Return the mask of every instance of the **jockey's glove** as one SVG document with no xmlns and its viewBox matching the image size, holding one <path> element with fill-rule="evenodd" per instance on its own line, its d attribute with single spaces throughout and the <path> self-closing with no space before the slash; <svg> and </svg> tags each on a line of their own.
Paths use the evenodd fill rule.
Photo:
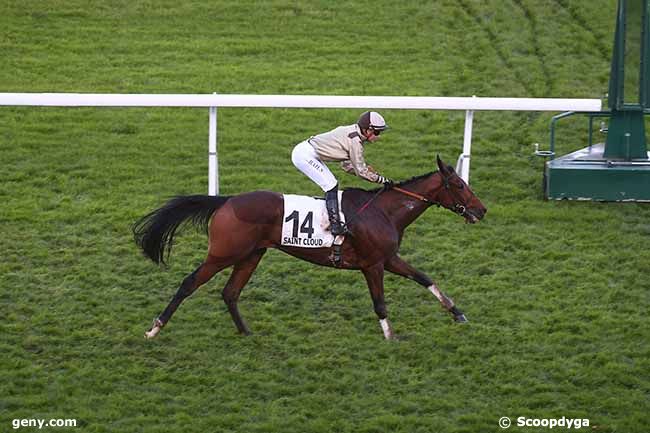
<svg viewBox="0 0 650 433">
<path fill-rule="evenodd" d="M 380 183 L 383 183 L 385 189 L 389 189 L 393 187 L 394 185 L 394 181 L 390 179 L 381 177 L 383 178 L 383 182 Z"/>
</svg>

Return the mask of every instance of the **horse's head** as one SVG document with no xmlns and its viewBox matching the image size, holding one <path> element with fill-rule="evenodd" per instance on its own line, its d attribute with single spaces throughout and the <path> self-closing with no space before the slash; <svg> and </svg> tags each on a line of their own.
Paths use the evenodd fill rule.
<svg viewBox="0 0 650 433">
<path fill-rule="evenodd" d="M 464 217 L 467 223 L 475 223 L 482 219 L 487 210 L 482 203 L 467 184 L 455 171 L 453 167 L 446 165 L 437 155 L 437 162 L 441 184 L 437 189 L 435 200 L 438 204 Z"/>
</svg>

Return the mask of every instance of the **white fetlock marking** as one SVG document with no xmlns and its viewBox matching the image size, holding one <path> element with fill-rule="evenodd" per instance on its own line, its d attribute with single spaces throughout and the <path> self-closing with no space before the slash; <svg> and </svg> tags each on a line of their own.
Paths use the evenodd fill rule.
<svg viewBox="0 0 650 433">
<path fill-rule="evenodd" d="M 428 286 L 428 288 L 438 299 L 441 303 L 445 302 L 442 300 L 444 299 L 442 294 L 435 284 L 431 284 L 433 285 Z"/>
<path fill-rule="evenodd" d="M 393 335 L 393 332 L 390 324 L 388 320 L 389 319 L 380 319 L 379 321 L 383 332 L 386 339 L 391 339 Z"/>
<path fill-rule="evenodd" d="M 154 326 L 150 331 L 146 332 L 145 331 L 145 336 L 147 339 L 151 339 L 157 336 L 157 335 L 160 331 L 161 328 L 157 326 Z"/>
<path fill-rule="evenodd" d="M 151 329 L 149 331 L 145 332 L 145 338 L 150 339 L 151 339 L 157 336 L 157 335 L 160 331 L 162 327 L 162 323 L 159 319 L 155 319 Z"/>
</svg>

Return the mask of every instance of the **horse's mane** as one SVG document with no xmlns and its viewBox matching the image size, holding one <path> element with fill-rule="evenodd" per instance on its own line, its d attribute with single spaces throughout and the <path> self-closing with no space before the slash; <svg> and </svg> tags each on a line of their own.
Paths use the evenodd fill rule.
<svg viewBox="0 0 650 433">
<path fill-rule="evenodd" d="M 415 176 L 409 179 L 400 182 L 395 184 L 395 186 L 402 187 L 407 186 L 412 183 L 422 179 L 430 176 L 436 172 L 433 171 L 422 175 Z M 359 188 L 351 187 L 343 189 L 346 191 L 356 191 L 372 193 L 376 193 L 384 187 L 377 188 L 370 190 Z"/>
</svg>

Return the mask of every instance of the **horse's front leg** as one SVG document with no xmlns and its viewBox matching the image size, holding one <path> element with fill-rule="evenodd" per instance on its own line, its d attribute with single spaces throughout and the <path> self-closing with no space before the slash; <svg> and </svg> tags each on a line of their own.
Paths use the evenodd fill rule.
<svg viewBox="0 0 650 433">
<path fill-rule="evenodd" d="M 380 324 L 385 337 L 388 340 L 397 338 L 387 318 L 387 311 L 384 299 L 384 264 L 379 264 L 362 270 L 366 279 L 373 303 L 375 312 L 379 318 Z"/>
<path fill-rule="evenodd" d="M 385 269 L 393 273 L 413 280 L 422 285 L 431 291 L 441 303 L 443 307 L 449 311 L 457 322 L 463 323 L 468 321 L 462 311 L 455 306 L 454 302 L 443 293 L 438 287 L 428 276 L 414 268 L 400 258 L 400 257 L 396 255 L 385 264 Z"/>
</svg>

